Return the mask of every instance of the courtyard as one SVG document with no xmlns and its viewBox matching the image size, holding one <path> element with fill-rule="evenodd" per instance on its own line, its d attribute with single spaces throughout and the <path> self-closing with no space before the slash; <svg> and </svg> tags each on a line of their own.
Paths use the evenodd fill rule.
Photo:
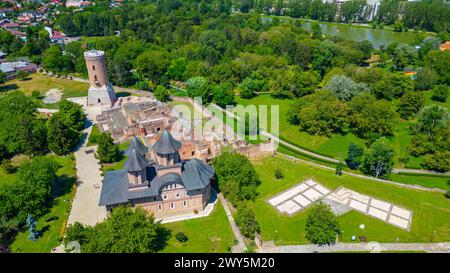
<svg viewBox="0 0 450 273">
<path fill-rule="evenodd" d="M 311 179 L 297 185 L 269 199 L 268 203 L 282 213 L 285 213 L 290 216 L 299 212 L 308 207 L 318 200 L 323 200 L 323 202 L 329 204 L 331 208 L 336 215 L 342 215 L 353 209 L 365 214 L 379 219 L 385 222 L 404 229 L 409 230 L 412 219 L 412 212 L 406 209 L 393 204 L 370 197 L 348 189 L 344 187 L 339 187 L 333 192 L 320 184 Z"/>
</svg>

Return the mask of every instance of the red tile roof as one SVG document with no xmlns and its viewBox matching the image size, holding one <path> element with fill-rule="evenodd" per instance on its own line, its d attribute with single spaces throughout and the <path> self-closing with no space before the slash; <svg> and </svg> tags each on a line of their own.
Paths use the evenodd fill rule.
<svg viewBox="0 0 450 273">
<path fill-rule="evenodd" d="M 450 41 L 445 42 L 447 43 L 441 44 L 440 49 L 441 51 L 448 50 L 450 51 Z"/>
</svg>

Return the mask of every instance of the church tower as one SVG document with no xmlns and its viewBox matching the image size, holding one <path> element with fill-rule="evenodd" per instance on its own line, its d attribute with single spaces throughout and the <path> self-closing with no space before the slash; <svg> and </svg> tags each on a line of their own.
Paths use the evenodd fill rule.
<svg viewBox="0 0 450 273">
<path fill-rule="evenodd" d="M 108 79 L 106 66 L 105 61 L 105 53 L 102 51 L 96 50 L 92 50 L 84 53 L 85 60 L 89 77 L 89 81 L 90 85 L 88 92 L 88 105 L 107 105 L 112 106 L 116 100 L 116 95 L 113 88 Z"/>
</svg>

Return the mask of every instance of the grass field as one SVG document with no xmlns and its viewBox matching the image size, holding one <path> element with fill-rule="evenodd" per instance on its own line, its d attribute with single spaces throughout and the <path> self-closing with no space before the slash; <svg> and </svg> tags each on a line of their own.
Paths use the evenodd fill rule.
<svg viewBox="0 0 450 273">
<path fill-rule="evenodd" d="M 170 253 L 182 253 L 193 252 L 197 253 L 202 252 L 229 252 L 234 243 L 235 239 L 230 226 L 224 209 L 218 200 L 213 211 L 208 217 L 207 217 L 188 220 L 164 224 L 172 230 L 172 235 L 168 243 L 168 245 L 163 252 Z M 188 237 L 188 241 L 185 243 L 179 243 L 175 238 L 175 234 L 178 232 L 183 232 Z"/>
<path fill-rule="evenodd" d="M 25 95 L 31 95 L 33 91 L 39 91 L 42 96 L 51 89 L 58 89 L 63 90 L 63 98 L 78 97 L 83 96 L 87 96 L 87 91 L 90 86 L 86 83 L 52 77 L 40 74 L 35 73 L 30 75 L 26 78 L 22 80 L 16 79 L 9 81 L 4 84 L 0 85 L 0 92 L 5 92 L 9 91 L 18 90 L 22 91 Z"/>
<path fill-rule="evenodd" d="M 253 204 L 257 218 L 261 226 L 263 240 L 275 240 L 277 245 L 300 244 L 308 243 L 304 234 L 304 227 L 308 210 L 303 211 L 291 217 L 285 216 L 279 213 L 266 202 L 268 198 L 286 189 L 307 179 L 312 178 L 330 189 L 335 189 L 340 185 L 367 195 L 397 204 L 413 211 L 412 228 L 409 232 L 386 223 L 382 221 L 355 211 L 350 212 L 337 218 L 343 231 L 342 241 L 351 243 L 351 235 L 366 236 L 368 241 L 389 242 L 395 242 L 398 237 L 400 242 L 417 242 L 446 241 L 450 240 L 450 201 L 444 197 L 442 193 L 429 192 L 407 189 L 392 185 L 346 175 L 336 176 L 332 170 L 327 170 L 309 165 L 301 162 L 294 163 L 278 156 L 264 158 L 255 162 L 255 167 L 262 181 L 258 189 L 259 195 L 257 199 Z M 280 180 L 275 179 L 274 172 L 276 168 L 280 168 L 285 176 Z M 365 224 L 365 230 L 359 229 L 359 224 Z"/>
<path fill-rule="evenodd" d="M 335 134 L 330 137 L 314 135 L 299 131 L 298 126 L 292 125 L 287 121 L 287 117 L 290 107 L 294 100 L 288 99 L 274 99 L 269 94 L 265 94 L 249 99 L 236 98 L 237 103 L 245 106 L 250 104 L 259 105 L 279 105 L 279 132 L 280 138 L 296 146 L 338 159 L 344 160 L 347 154 L 347 150 L 350 143 L 353 142 L 363 146 L 365 145 L 365 140 L 358 137 L 352 133 L 347 133 L 344 135 L 339 135 Z M 411 138 L 409 131 L 410 121 L 399 121 L 395 128 L 394 136 L 389 138 L 396 153 L 395 162 L 396 166 L 404 166 L 399 163 L 399 158 L 404 157 L 408 158 L 405 166 L 409 168 L 419 168 L 423 158 L 415 158 L 407 155 L 406 150 Z M 268 120 L 270 126 L 270 110 Z"/>
<path fill-rule="evenodd" d="M 38 231 L 42 233 L 41 237 L 37 240 L 33 242 L 28 239 L 29 234 L 28 230 L 21 232 L 19 232 L 11 246 L 12 252 L 41 253 L 47 253 L 51 251 L 51 249 L 59 245 L 64 232 L 64 228 L 71 208 L 71 203 L 75 193 L 73 185 L 75 174 L 75 164 L 70 156 L 52 156 L 61 166 L 58 171 L 59 178 L 57 183 L 59 184 L 64 191 L 62 195 L 58 196 L 55 200 L 50 212 L 39 219 L 36 227 Z M 3 175 L 0 174 L 1 179 L 3 183 Z"/>
</svg>

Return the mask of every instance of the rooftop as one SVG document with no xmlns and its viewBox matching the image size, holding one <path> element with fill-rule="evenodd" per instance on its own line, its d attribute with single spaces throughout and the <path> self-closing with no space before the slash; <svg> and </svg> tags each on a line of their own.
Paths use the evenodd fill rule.
<svg viewBox="0 0 450 273">
<path fill-rule="evenodd" d="M 104 51 L 98 50 L 93 49 L 95 50 L 86 51 L 84 54 L 85 57 L 100 57 L 105 55 Z"/>
</svg>

